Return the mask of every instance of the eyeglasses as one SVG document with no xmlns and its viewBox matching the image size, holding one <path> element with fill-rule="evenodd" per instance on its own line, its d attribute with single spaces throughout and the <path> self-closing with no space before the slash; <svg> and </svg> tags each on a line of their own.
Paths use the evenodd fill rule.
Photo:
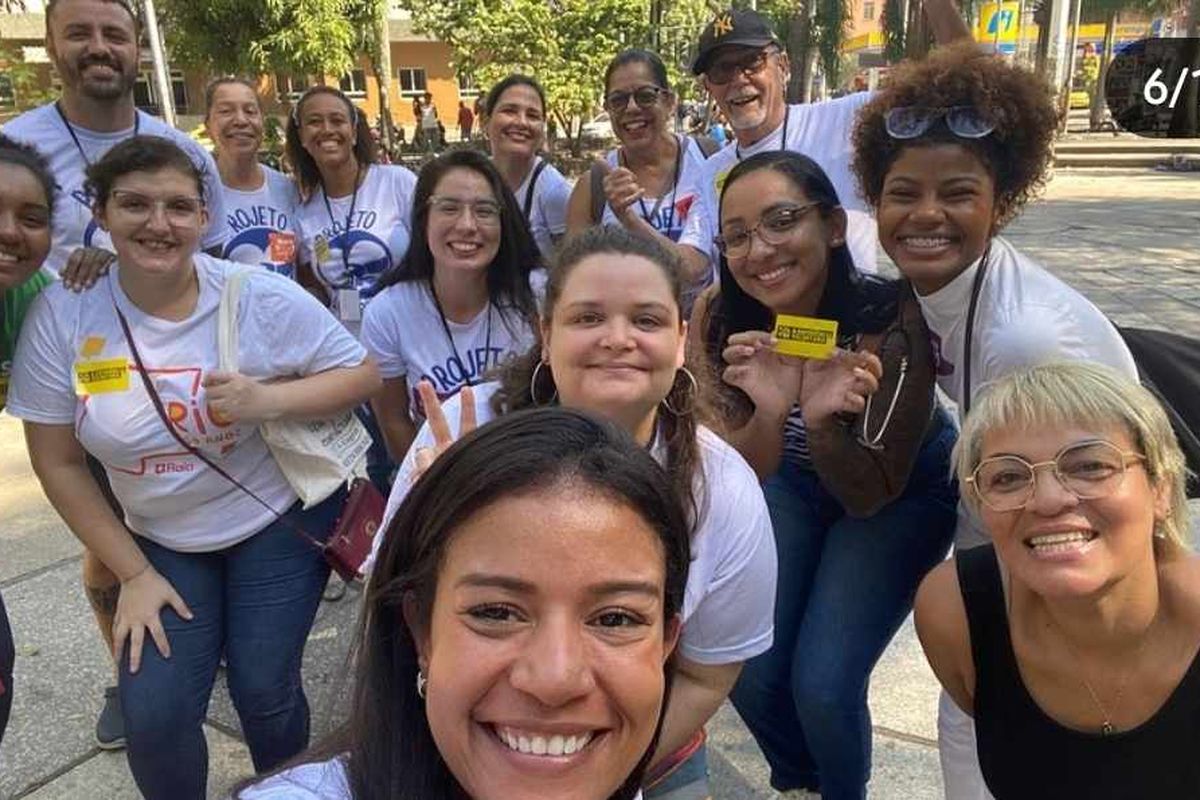
<svg viewBox="0 0 1200 800">
<path fill-rule="evenodd" d="M 1129 464 L 1147 460 L 1145 455 L 1124 450 L 1109 442 L 1098 440 L 1074 444 L 1064 448 L 1050 461 L 1031 463 L 1017 456 L 1007 455 L 983 459 L 967 480 L 983 504 L 995 511 L 1010 511 L 1024 508 L 1034 495 L 1037 469 L 1053 466 L 1054 473 L 1061 486 L 1079 499 L 1097 499 L 1110 495 L 1120 487 Z"/>
<path fill-rule="evenodd" d="M 115 209 L 123 216 L 133 222 L 144 222 L 150 219 L 156 209 L 161 210 L 170 224 L 178 226 L 186 226 L 194 223 L 203 207 L 203 200 L 197 196 L 180 195 L 158 199 L 136 192 L 127 190 L 113 190 L 110 194 Z"/>
<path fill-rule="evenodd" d="M 615 91 L 608 94 L 604 99 L 604 108 L 612 114 L 624 111 L 627 107 L 631 97 L 638 107 L 644 109 L 654 106 L 662 95 L 671 93 L 667 89 L 656 86 L 643 86 L 631 92 L 627 91 Z"/>
<path fill-rule="evenodd" d="M 764 243 L 774 246 L 785 243 L 794 229 L 798 226 L 805 214 L 820 203 L 815 202 L 802 205 L 792 205 L 775 208 L 763 214 L 758 223 L 749 228 L 732 230 L 717 236 L 713 240 L 719 251 L 728 258 L 743 258 L 749 254 L 751 247 L 751 236 L 756 233 Z"/>
<path fill-rule="evenodd" d="M 704 74 L 710 84 L 723 85 L 729 83 L 734 77 L 739 72 L 748 76 L 758 73 L 766 66 L 769 56 L 776 52 L 773 48 L 764 48 L 756 52 L 745 55 L 740 58 L 734 58 L 718 61 L 710 65 Z"/>
<path fill-rule="evenodd" d="M 484 227 L 494 227 L 500 225 L 501 209 L 499 204 L 490 200 L 479 200 L 469 201 L 451 197 L 439 196 L 433 196 L 428 201 L 429 207 L 434 215 L 448 221 L 457 220 L 468 208 L 477 225 Z"/>
<path fill-rule="evenodd" d="M 885 117 L 886 132 L 894 139 L 912 139 L 920 136 L 926 132 L 940 119 L 945 119 L 945 124 L 952 133 L 961 138 L 976 139 L 985 137 L 994 131 L 996 125 L 972 106 L 960 106 L 941 108 L 933 108 L 914 106 L 890 108 Z"/>
</svg>

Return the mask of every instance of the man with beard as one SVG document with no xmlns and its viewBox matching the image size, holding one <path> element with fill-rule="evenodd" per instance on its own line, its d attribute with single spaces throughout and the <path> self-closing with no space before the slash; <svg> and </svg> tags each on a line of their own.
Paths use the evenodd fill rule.
<svg viewBox="0 0 1200 800">
<path fill-rule="evenodd" d="M 50 0 L 46 5 L 46 47 L 64 87 L 60 99 L 20 115 L 3 126 L 4 134 L 36 147 L 48 161 L 59 188 L 52 216 L 52 247 L 43 267 L 55 273 L 61 272 L 74 252 L 85 246 L 111 250 L 110 240 L 93 219 L 90 201 L 84 190 L 85 170 L 117 143 L 135 134 L 155 135 L 170 139 L 182 147 L 202 170 L 210 224 L 201 241 L 215 256 L 228 238 L 219 173 L 210 155 L 187 135 L 136 109 L 132 92 L 138 75 L 139 27 L 129 0 Z M 95 556 L 85 550 L 83 565 L 83 584 L 103 637 L 112 653 L 112 629 L 120 588 L 117 577 Z M 99 747 L 113 749 L 124 747 L 124 726 L 116 686 L 109 686 L 95 731 Z M 102 488 L 109 486 L 99 461 L 88 460 Z M 120 519 L 125 516 L 109 492 L 108 497 Z"/>
<path fill-rule="evenodd" d="M 719 197 L 725 178 L 738 160 L 772 149 L 800 152 L 816 161 L 829 177 L 848 216 L 847 244 L 859 270 L 876 271 L 877 235 L 875 223 L 864 200 L 860 197 L 851 169 L 851 133 L 858 110 L 874 95 L 865 92 L 823 102 L 788 105 L 786 95 L 790 74 L 789 58 L 768 19 L 752 10 L 730 9 L 717 15 L 702 33 L 692 72 L 702 77 L 703 85 L 732 129 L 734 141 L 705 161 L 701 213 L 692 213 L 679 240 L 679 251 L 687 266 L 687 272 L 702 285 L 711 281 L 718 254 L 712 240 L 719 228 Z M 924 9 L 937 42 L 944 43 L 971 36 L 952 0 L 925 0 Z"/>
<path fill-rule="evenodd" d="M 136 134 L 158 135 L 172 140 L 188 152 L 204 174 L 210 225 L 201 242 L 206 251 L 218 251 L 228 237 L 219 176 L 211 156 L 187 135 L 136 109 L 132 92 L 138 75 L 139 27 L 129 0 L 50 0 L 46 5 L 46 49 L 64 86 L 60 99 L 22 114 L 3 126 L 6 135 L 33 145 L 47 158 L 60 189 L 53 216 L 53 245 L 44 267 L 59 274 L 73 251 L 82 246 L 112 250 L 107 236 L 92 219 L 91 204 L 83 191 L 84 171 L 117 143 Z"/>
</svg>

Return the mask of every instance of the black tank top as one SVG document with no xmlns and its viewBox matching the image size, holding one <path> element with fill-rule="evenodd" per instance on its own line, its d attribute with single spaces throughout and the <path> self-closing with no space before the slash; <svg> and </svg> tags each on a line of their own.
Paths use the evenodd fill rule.
<svg viewBox="0 0 1200 800">
<path fill-rule="evenodd" d="M 1022 681 L 1012 647 L 998 563 L 992 546 L 981 546 L 956 553 L 957 571 L 967 614 L 976 679 L 974 709 L 978 753 L 985 782 L 997 800 L 1194 800 L 1200 797 L 1200 654 L 1195 658 L 1184 677 L 1159 711 L 1141 726 L 1107 736 L 1071 730 L 1050 718 L 1035 702 Z"/>
</svg>

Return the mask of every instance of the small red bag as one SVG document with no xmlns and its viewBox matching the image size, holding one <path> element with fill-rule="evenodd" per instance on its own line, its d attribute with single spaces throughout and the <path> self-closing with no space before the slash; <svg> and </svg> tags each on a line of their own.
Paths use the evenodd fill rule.
<svg viewBox="0 0 1200 800">
<path fill-rule="evenodd" d="M 370 481 L 362 478 L 354 478 L 341 514 L 334 525 L 333 533 L 323 549 L 324 556 L 334 570 L 349 584 L 359 577 L 361 567 L 371 552 L 374 538 L 378 533 L 385 509 L 385 499 Z"/>
</svg>

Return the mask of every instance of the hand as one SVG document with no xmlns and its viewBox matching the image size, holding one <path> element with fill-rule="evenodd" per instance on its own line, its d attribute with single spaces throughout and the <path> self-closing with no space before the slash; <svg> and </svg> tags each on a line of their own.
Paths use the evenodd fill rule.
<svg viewBox="0 0 1200 800">
<path fill-rule="evenodd" d="M 724 382 L 745 392 L 757 408 L 769 413 L 786 415 L 800 396 L 804 365 L 804 360 L 777 353 L 774 348 L 779 343 L 771 334 L 760 330 L 731 334 L 721 355 L 728 365 L 722 375 Z"/>
<path fill-rule="evenodd" d="M 170 658 L 171 653 L 169 643 L 161 621 L 161 608 L 169 604 L 181 618 L 188 621 L 193 620 L 193 614 L 172 585 L 148 563 L 141 572 L 121 584 L 113 626 L 114 659 L 119 663 L 126 640 L 129 639 L 129 667 L 131 674 L 139 671 L 145 637 L 147 630 L 163 658 Z"/>
<path fill-rule="evenodd" d="M 882 370 L 880 359 L 872 353 L 865 351 L 847 351 L 838 349 L 829 360 L 808 360 L 804 368 L 803 384 L 800 396 L 801 408 L 806 427 L 813 430 L 831 426 L 837 413 L 860 414 L 865 407 L 866 398 L 878 391 Z"/>
<path fill-rule="evenodd" d="M 447 450 L 456 440 L 451 433 L 443 408 L 430 382 L 423 380 L 418 383 L 418 390 L 426 416 L 427 422 L 434 437 L 434 446 L 418 448 L 415 454 L 415 468 L 410 477 L 410 482 L 415 483 L 443 452 Z M 459 438 L 474 430 L 477 426 L 475 404 L 473 389 L 469 386 L 465 386 L 460 390 L 459 397 L 460 405 Z"/>
<path fill-rule="evenodd" d="M 618 219 L 623 220 L 631 211 L 632 205 L 645 195 L 644 189 L 640 186 L 634 173 L 625 167 L 611 168 L 606 161 L 598 159 L 598 163 L 602 164 L 604 173 L 603 186 L 608 204 Z"/>
<path fill-rule="evenodd" d="M 64 286 L 76 292 L 91 288 L 101 276 L 105 276 L 116 258 L 114 254 L 104 249 L 91 247 L 82 247 L 74 250 L 70 255 L 67 263 L 60 272 L 60 278 Z"/>
<path fill-rule="evenodd" d="M 207 391 L 207 403 L 214 416 L 222 421 L 255 423 L 279 418 L 280 414 L 270 386 L 260 381 L 236 372 L 213 371 L 206 374 L 202 382 Z"/>
</svg>

